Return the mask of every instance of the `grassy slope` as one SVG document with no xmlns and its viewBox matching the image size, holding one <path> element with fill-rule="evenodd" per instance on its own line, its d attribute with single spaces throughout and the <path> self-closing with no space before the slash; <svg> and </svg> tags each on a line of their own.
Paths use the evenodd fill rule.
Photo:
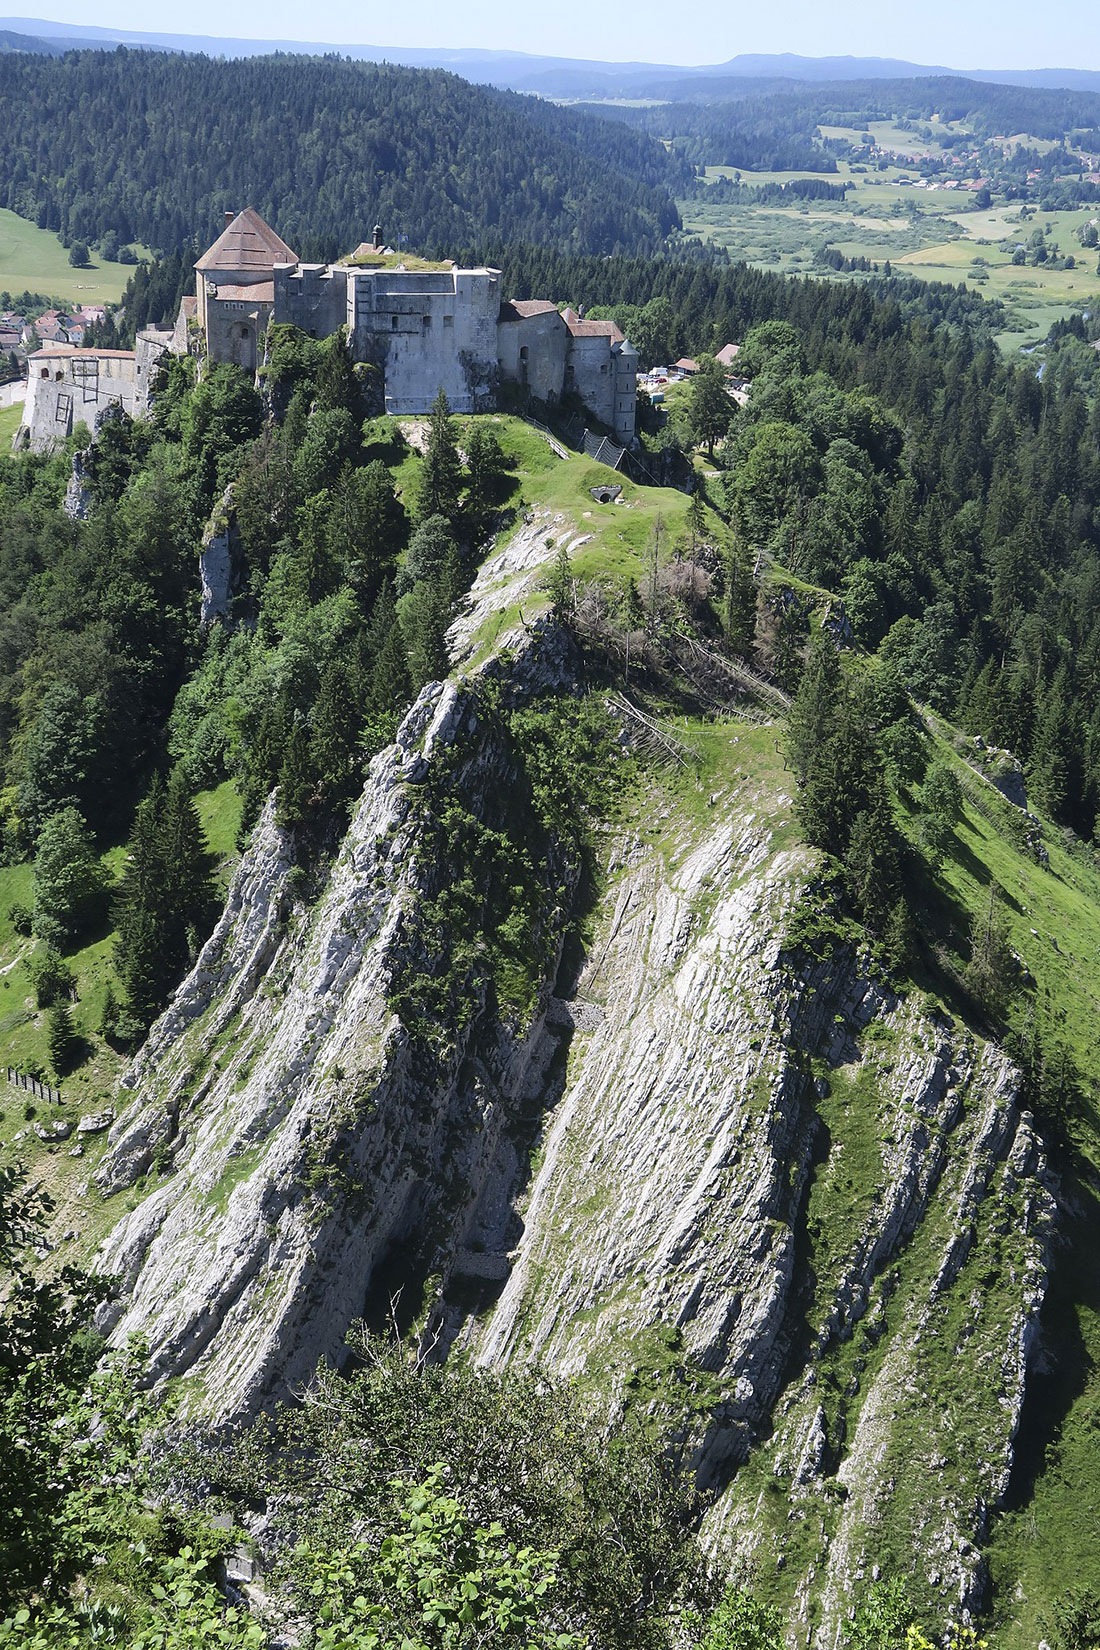
<svg viewBox="0 0 1100 1650">
<path fill-rule="evenodd" d="M 84 1039 L 86 1059 L 61 1085 L 64 1104 L 51 1115 L 73 1121 L 112 1102 L 115 1086 L 126 1062 L 98 1033 L 108 982 L 119 991 L 111 960 L 116 936 L 107 926 L 66 959 L 78 979 L 72 1017 L 79 1035 Z M 36 1064 L 49 1069 L 44 1012 L 36 1009 L 30 964 L 37 942 L 16 934 L 9 919 L 12 903 L 33 904 L 33 866 L 28 863 L 0 868 L 0 1065 L 25 1069 Z M 42 1177 L 61 1206 L 57 1227 L 79 1226 L 84 1250 L 101 1234 L 96 1203 L 79 1192 L 101 1155 L 105 1136 L 92 1137 L 82 1158 L 71 1158 L 72 1139 L 59 1146 L 44 1146 L 33 1133 L 32 1121 L 45 1119 L 47 1108 L 22 1091 L 0 1085 L 0 1156 L 16 1155 Z M 241 806 L 233 784 L 226 783 L 196 798 L 210 850 L 217 860 L 219 885 L 225 889 L 236 857 L 235 840 Z M 116 844 L 103 855 L 104 862 L 116 880 L 121 871 L 125 848 Z"/>
<path fill-rule="evenodd" d="M 10 451 L 12 439 L 22 422 L 24 403 L 21 401 L 5 407 L 0 407 L 0 452 L 5 453 Z"/>
<path fill-rule="evenodd" d="M 69 264 L 67 251 L 52 232 L 38 228 L 32 223 L 7 209 L 0 209 L 0 287 L 16 297 L 25 290 L 63 299 L 74 305 L 119 300 L 133 269 L 126 266 L 93 259 L 92 268 L 76 270 Z"/>
<path fill-rule="evenodd" d="M 520 507 L 528 506 L 551 514 L 554 538 L 585 535 L 587 541 L 570 552 L 570 564 L 575 578 L 632 579 L 641 587 L 651 566 L 655 538 L 659 532 L 659 558 L 662 565 L 670 559 L 677 545 L 686 545 L 688 497 L 672 488 L 638 487 L 623 476 L 581 455 L 560 460 L 535 430 L 518 418 L 496 414 L 491 421 L 519 479 L 509 502 Z M 496 636 L 519 619 L 518 609 L 502 606 L 485 624 L 472 662 L 479 665 L 492 649 Z M 549 595 L 535 588 L 523 597 L 523 617 L 529 621 L 549 605 Z M 592 498 L 590 488 L 610 484 L 622 487 L 619 502 L 601 506 Z M 719 518 L 710 516 L 711 528 L 720 530 Z"/>
<path fill-rule="evenodd" d="M 1046 870 L 1014 844 L 1018 813 L 963 762 L 942 728 L 938 747 L 982 801 L 982 812 L 967 801 L 941 879 L 941 897 L 927 903 L 931 933 L 950 944 L 958 941 L 961 926 L 984 907 L 993 878 L 1008 912 L 1014 946 L 1036 979 L 1036 995 L 1049 997 L 1086 1080 L 1085 1114 L 1075 1126 L 1073 1156 L 1059 1160 L 1076 1213 L 1058 1262 L 1043 1329 L 1059 1360 L 1056 1370 L 1038 1376 L 1025 1416 L 1018 1470 L 1009 1513 L 994 1530 L 991 1556 L 999 1650 L 1027 1650 L 1050 1632 L 1049 1605 L 1067 1587 L 1100 1581 L 1100 1338 L 1100 1294 L 1094 1254 L 1100 1211 L 1096 1170 L 1100 1165 L 1100 1063 L 1097 1058 L 1096 1031 L 1100 1007 L 1100 861 L 1088 846 L 1068 852 L 1062 832 L 1049 824 L 1042 830 L 1051 865 Z"/>
</svg>

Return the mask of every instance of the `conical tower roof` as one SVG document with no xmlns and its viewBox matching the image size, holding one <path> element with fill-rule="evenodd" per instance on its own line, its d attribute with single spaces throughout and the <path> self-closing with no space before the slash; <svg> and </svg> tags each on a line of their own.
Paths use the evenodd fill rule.
<svg viewBox="0 0 1100 1650">
<path fill-rule="evenodd" d="M 264 220 L 251 208 L 246 208 L 237 215 L 195 265 L 196 271 L 221 270 L 237 272 L 251 271 L 269 273 L 276 263 L 298 263 L 297 256 Z"/>
</svg>

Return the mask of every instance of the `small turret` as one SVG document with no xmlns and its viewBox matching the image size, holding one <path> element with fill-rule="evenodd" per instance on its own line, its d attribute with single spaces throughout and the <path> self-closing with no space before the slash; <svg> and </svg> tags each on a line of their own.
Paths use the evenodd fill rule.
<svg viewBox="0 0 1100 1650">
<path fill-rule="evenodd" d="M 372 232 L 373 238 L 373 242 L 376 248 L 381 249 L 383 244 L 382 235 L 382 227 L 380 223 L 376 223 Z"/>
</svg>

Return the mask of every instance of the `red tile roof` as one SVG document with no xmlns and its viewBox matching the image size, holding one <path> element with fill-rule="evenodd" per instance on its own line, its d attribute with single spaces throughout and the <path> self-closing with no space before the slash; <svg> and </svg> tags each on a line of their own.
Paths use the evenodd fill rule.
<svg viewBox="0 0 1100 1650">
<path fill-rule="evenodd" d="M 612 342 L 625 342 L 625 335 L 613 320 L 581 320 L 575 317 L 570 320 L 570 312 L 567 311 L 564 318 L 571 334 L 578 337 L 593 336 L 609 336 Z"/>
<path fill-rule="evenodd" d="M 238 271 L 249 270 L 270 271 L 276 263 L 298 263 L 297 256 L 265 221 L 250 207 L 238 214 L 194 267 L 199 271 L 224 269 Z"/>
</svg>

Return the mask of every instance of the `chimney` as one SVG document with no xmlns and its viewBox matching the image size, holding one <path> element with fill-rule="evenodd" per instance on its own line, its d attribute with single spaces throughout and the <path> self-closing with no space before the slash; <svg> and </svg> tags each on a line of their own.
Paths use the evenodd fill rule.
<svg viewBox="0 0 1100 1650">
<path fill-rule="evenodd" d="M 377 248 L 381 248 L 382 244 L 382 228 L 381 224 L 376 224 L 373 229 L 373 243 Z"/>
<path fill-rule="evenodd" d="M 224 211 L 224 228 L 228 229 L 235 219 L 238 214 L 231 210 Z"/>
</svg>

